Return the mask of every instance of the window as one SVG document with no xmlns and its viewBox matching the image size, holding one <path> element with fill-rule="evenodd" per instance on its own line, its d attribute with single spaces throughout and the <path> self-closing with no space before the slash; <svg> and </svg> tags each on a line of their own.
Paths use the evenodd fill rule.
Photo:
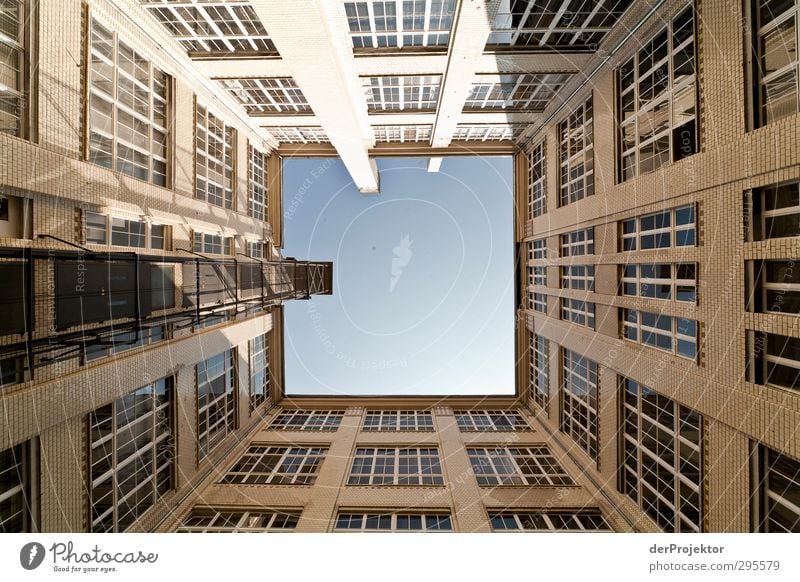
<svg viewBox="0 0 800 582">
<path fill-rule="evenodd" d="M 695 263 L 680 263 L 676 264 L 664 263 L 657 264 L 629 264 L 622 267 L 622 276 L 620 289 L 622 295 L 647 297 L 647 298 L 695 303 L 697 298 L 697 268 Z"/>
<path fill-rule="evenodd" d="M 0 132 L 19 137 L 26 137 L 27 129 L 26 111 L 30 105 L 27 100 L 30 88 L 28 69 L 28 51 L 31 45 L 30 36 L 35 28 L 29 25 L 30 13 L 26 0 L 5 0 L 0 7 Z"/>
<path fill-rule="evenodd" d="M 146 240 L 145 234 L 146 226 L 144 222 L 111 217 L 111 245 L 118 246 L 137 247 L 144 248 Z"/>
<path fill-rule="evenodd" d="M 327 447 L 291 447 L 260 445 L 251 445 L 243 455 L 225 475 L 220 483 L 228 484 L 313 485 L 327 452 Z"/>
<path fill-rule="evenodd" d="M 0 358 L 0 389 L 2 389 L 24 381 L 25 357 L 16 356 Z"/>
<path fill-rule="evenodd" d="M 38 440 L 33 439 L 0 452 L 0 533 L 19 533 L 34 532 L 38 530 L 39 499 L 39 475 Z"/>
<path fill-rule="evenodd" d="M 528 260 L 543 260 L 547 258 L 547 240 L 548 239 L 544 238 L 534 240 L 529 243 L 529 253 Z"/>
<path fill-rule="evenodd" d="M 698 151 L 696 112 L 697 90 L 696 79 L 693 5 L 684 9 L 617 70 L 617 108 L 619 135 L 618 179 L 622 182 L 637 175 L 653 171 L 666 164 L 690 156 Z"/>
<path fill-rule="evenodd" d="M 454 414 L 456 421 L 461 432 L 502 431 L 531 430 L 519 412 L 515 411 L 485 410 L 455 410 Z"/>
<path fill-rule="evenodd" d="M 559 464 L 547 446 L 535 446 L 531 447 L 466 448 L 477 481 L 480 486 L 524 485 L 531 486 L 557 486 L 574 484 L 572 480 Z"/>
<path fill-rule="evenodd" d="M 753 17 L 754 73 L 756 84 L 752 89 L 757 101 L 754 113 L 756 126 L 762 126 L 796 113 L 800 110 L 798 103 L 798 66 L 800 62 L 797 55 L 798 31 L 798 19 L 800 19 L 800 4 L 795 0 L 761 0 L 754 3 Z"/>
<path fill-rule="evenodd" d="M 528 183 L 528 220 L 532 219 L 542 215 L 547 212 L 546 187 L 545 144 L 545 142 L 541 142 L 527 153 L 529 170 Z"/>
<path fill-rule="evenodd" d="M 530 369 L 530 394 L 534 402 L 544 410 L 548 410 L 549 400 L 549 342 L 545 337 L 534 334 L 530 345 L 529 363 Z"/>
<path fill-rule="evenodd" d="M 620 313 L 622 320 L 622 338 L 629 340 L 683 357 L 694 360 L 697 356 L 697 345 L 698 325 L 697 321 L 693 320 L 627 309 L 621 309 Z"/>
<path fill-rule="evenodd" d="M 228 350 L 197 364 L 198 432 L 198 459 L 202 460 L 236 428 L 236 381 L 234 365 L 235 350 Z"/>
<path fill-rule="evenodd" d="M 458 124 L 453 135 L 453 140 L 462 141 L 515 141 L 521 137 L 527 127 L 527 124 L 513 123 L 508 124 L 497 125 L 489 124 L 477 124 L 473 125 L 463 124 Z"/>
<path fill-rule="evenodd" d="M 386 76 L 362 77 L 362 87 L 366 96 L 369 111 L 414 110 L 434 110 L 437 104 L 441 81 L 441 75 L 431 75 L 429 76 Z"/>
<path fill-rule="evenodd" d="M 547 276 L 546 267 L 542 266 L 534 266 L 531 273 L 532 277 L 532 284 L 535 286 L 547 286 Z"/>
<path fill-rule="evenodd" d="M 429 141 L 431 136 L 432 129 L 432 125 L 400 125 L 394 126 L 381 125 L 377 126 L 372 126 L 375 139 L 377 143 L 400 142 L 412 142 Z"/>
<path fill-rule="evenodd" d="M 696 245 L 695 218 L 696 214 L 694 204 L 673 209 L 666 210 L 621 221 L 621 251 L 645 250 L 675 247 L 692 246 Z"/>
<path fill-rule="evenodd" d="M 175 437 L 173 433 L 174 398 L 172 378 L 162 378 L 89 413 L 90 451 L 91 466 L 90 474 L 91 532 L 121 532 L 127 529 L 160 498 L 174 487 Z"/>
<path fill-rule="evenodd" d="M 374 49 L 413 47 L 446 47 L 449 41 L 455 7 L 455 0 L 368 0 L 345 3 L 345 10 L 355 51 Z"/>
<path fill-rule="evenodd" d="M 561 267 L 561 287 L 564 289 L 569 289 L 594 292 L 595 265 L 570 265 Z"/>
<path fill-rule="evenodd" d="M 369 532 L 373 531 L 396 532 L 412 532 L 453 531 L 451 513 L 395 513 L 391 512 L 381 513 L 368 513 L 357 511 L 346 511 L 338 513 L 335 526 L 335 531 L 358 531 Z"/>
<path fill-rule="evenodd" d="M 548 104 L 554 100 L 558 92 L 571 75 L 563 73 L 550 73 L 546 74 L 476 74 L 464 107 L 465 111 L 478 111 L 488 109 L 500 109 L 542 112 Z"/>
<path fill-rule="evenodd" d="M 203 233 L 195 231 L 193 234 L 193 251 L 198 253 L 223 255 L 234 255 L 234 239 L 231 237 L 207 233 Z"/>
<path fill-rule="evenodd" d="M 378 431 L 413 431 L 417 432 L 424 431 L 433 431 L 433 417 L 431 411 L 427 410 L 374 410 L 366 412 L 362 428 L 363 431 L 371 432 Z"/>
<path fill-rule="evenodd" d="M 279 532 L 296 529 L 302 510 L 256 509 L 252 510 L 201 508 L 195 507 L 176 532 L 181 533 L 243 532 L 248 533 Z"/>
<path fill-rule="evenodd" d="M 288 410 L 284 409 L 277 414 L 268 427 L 273 430 L 312 431 L 336 431 L 340 424 L 344 414 L 343 410 L 320 410 L 316 411 L 308 410 Z"/>
<path fill-rule="evenodd" d="M 560 427 L 561 431 L 568 435 L 594 460 L 598 461 L 598 365 L 593 361 L 568 349 L 562 349 L 563 357 L 563 382 L 561 394 L 561 414 Z"/>
<path fill-rule="evenodd" d="M 530 306 L 535 312 L 543 313 L 547 314 L 548 310 L 547 302 L 548 296 L 542 293 L 533 293 L 529 294 Z"/>
<path fill-rule="evenodd" d="M 90 53 L 88 119 L 88 160 L 98 165 L 163 187 L 167 186 L 170 114 L 169 109 L 171 79 L 135 50 L 118 39 L 118 34 L 92 19 L 90 37 Z"/>
<path fill-rule="evenodd" d="M 385 448 L 360 447 L 356 449 L 347 485 L 404 485 L 421 486 L 444 485 L 444 480 L 440 462 L 438 448 L 419 448 L 407 447 Z"/>
<path fill-rule="evenodd" d="M 297 126 L 293 127 L 273 126 L 264 126 L 265 129 L 277 140 L 281 143 L 325 143 L 329 142 L 329 138 L 323 128 L 318 126 Z"/>
<path fill-rule="evenodd" d="M 171 250 L 171 227 L 163 225 L 153 224 L 150 227 L 150 248 L 161 250 Z"/>
<path fill-rule="evenodd" d="M 83 211 L 85 226 L 85 243 L 107 245 L 109 241 L 108 233 L 111 232 L 110 245 L 115 246 L 169 250 L 171 239 L 171 228 L 167 226 L 154 224 L 150 225 L 146 222 L 112 216 L 108 216 L 90 211 Z"/>
<path fill-rule="evenodd" d="M 251 413 L 269 400 L 270 375 L 269 354 L 269 334 L 262 334 L 255 337 L 249 342 L 250 356 L 250 381 L 249 392 L 250 400 L 249 407 Z"/>
<path fill-rule="evenodd" d="M 249 115 L 288 114 L 311 114 L 312 110 L 305 97 L 293 78 L 263 78 L 220 79 L 219 81 L 223 86 L 244 108 Z"/>
<path fill-rule="evenodd" d="M 540 511 L 514 512 L 489 512 L 489 517 L 493 531 L 533 531 L 558 532 L 613 531 L 607 523 L 600 511 L 595 509 L 565 510 L 548 509 Z"/>
<path fill-rule="evenodd" d="M 594 228 L 589 228 L 565 233 L 560 235 L 560 257 L 591 255 L 594 254 Z"/>
<path fill-rule="evenodd" d="M 756 189 L 745 193 L 744 210 L 746 241 L 751 242 L 779 238 L 800 236 L 800 182 L 791 182 Z"/>
<path fill-rule="evenodd" d="M 85 218 L 85 239 L 87 243 L 104 245 L 108 243 L 108 233 L 107 220 L 106 216 L 85 210 L 84 214 Z"/>
<path fill-rule="evenodd" d="M 595 304 L 591 302 L 565 298 L 561 298 L 561 320 L 568 321 L 586 327 L 595 330 Z"/>
<path fill-rule="evenodd" d="M 265 256 L 265 249 L 266 243 L 263 241 L 247 241 L 247 252 L 248 256 L 252 258 L 263 259 Z"/>
<path fill-rule="evenodd" d="M 751 456 L 754 466 L 753 518 L 754 516 L 753 531 L 768 533 L 776 532 L 785 533 L 800 533 L 800 506 L 797 501 L 800 496 L 800 462 L 763 445 L 755 445 L 755 454 Z"/>
<path fill-rule="evenodd" d="M 747 335 L 748 359 L 747 379 L 757 384 L 789 389 L 795 391 L 800 391 L 800 339 L 776 334 L 748 331 Z"/>
<path fill-rule="evenodd" d="M 487 43 L 487 51 L 497 50 L 512 47 L 516 50 L 531 49 L 537 51 L 558 49 L 558 52 L 595 52 L 598 46 L 632 2 L 631 0 L 615 0 L 611 2 L 572 3 L 565 5 L 566 9 L 559 9 L 560 4 L 555 5 L 535 0 L 516 0 L 501 3 L 491 27 L 492 31 Z"/>
<path fill-rule="evenodd" d="M 559 189 L 559 206 L 563 206 L 580 200 L 593 194 L 593 139 L 592 98 L 590 97 L 584 104 L 574 111 L 565 119 L 557 127 L 560 173 Z"/>
<path fill-rule="evenodd" d="M 249 215 L 258 220 L 266 221 L 267 197 L 266 155 L 250 145 L 249 148 L 249 202 L 248 207 Z"/>
<path fill-rule="evenodd" d="M 236 131 L 197 102 L 196 107 L 195 168 L 196 174 L 195 197 L 214 205 L 228 209 L 233 209 L 233 195 L 235 180 L 235 153 Z"/>
<path fill-rule="evenodd" d="M 252 6 L 247 2 L 232 2 L 216 3 L 210 2 L 188 3 L 183 0 L 141 0 L 141 4 L 174 36 L 192 58 L 213 57 L 222 58 L 227 57 L 272 56 L 277 55 L 277 51 Z"/>
<path fill-rule="evenodd" d="M 703 519 L 702 488 L 704 473 L 702 457 L 703 441 L 703 420 L 701 415 L 628 378 L 621 378 L 622 402 L 620 445 L 621 468 L 619 482 L 619 491 L 627 495 L 665 531 L 684 532 L 701 532 Z"/>
<path fill-rule="evenodd" d="M 759 313 L 778 313 L 788 315 L 800 315 L 800 268 L 793 259 L 781 260 L 750 261 L 746 265 L 746 273 L 748 284 L 747 302 L 749 311 Z"/>
</svg>

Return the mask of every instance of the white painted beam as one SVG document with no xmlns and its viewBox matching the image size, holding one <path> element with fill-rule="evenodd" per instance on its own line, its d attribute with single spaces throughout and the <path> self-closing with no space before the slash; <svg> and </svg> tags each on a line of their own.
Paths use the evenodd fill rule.
<svg viewBox="0 0 800 582">
<path fill-rule="evenodd" d="M 322 126 L 360 191 L 364 193 L 376 193 L 379 187 L 377 167 L 369 158 L 368 151 L 374 144 L 373 133 L 369 124 L 366 101 L 356 71 L 343 3 L 326 0 L 251 0 L 254 10 L 267 29 L 286 66 L 312 108 L 318 125 Z M 249 76 L 261 75 L 251 65 Z"/>
<path fill-rule="evenodd" d="M 499 111 L 483 110 L 485 111 L 464 112 L 459 119 L 459 123 L 468 125 L 485 124 L 500 125 L 518 123 L 533 123 L 538 121 L 543 117 L 540 113 L 521 111 Z M 411 112 L 407 113 L 396 113 L 374 114 L 368 115 L 368 123 L 372 126 L 419 125 L 432 125 L 436 119 L 436 112 Z M 314 115 L 306 116 L 265 116 L 251 119 L 262 127 L 288 127 L 321 126 L 320 119 Z"/>
<path fill-rule="evenodd" d="M 431 173 L 435 173 L 439 172 L 443 159 L 442 157 L 430 157 L 428 163 L 427 172 Z"/>
<path fill-rule="evenodd" d="M 481 72 L 477 69 L 478 61 L 482 55 L 492 27 L 492 22 L 498 6 L 498 0 L 459 0 L 448 53 L 448 65 L 443 79 L 431 143 L 435 147 L 446 147 L 450 142 L 462 115 L 462 111 L 476 73 Z"/>
<path fill-rule="evenodd" d="M 475 72 L 483 74 L 506 73 L 568 72 L 577 73 L 586 65 L 593 56 L 589 53 L 562 54 L 551 53 L 482 54 L 475 59 Z M 448 56 L 442 52 L 430 54 L 402 56 L 360 56 L 353 59 L 355 69 L 357 76 L 398 75 L 431 75 L 445 73 L 448 63 Z M 277 58 L 240 59 L 220 58 L 218 59 L 199 59 L 194 61 L 197 69 L 212 78 L 277 77 L 292 77 L 292 70 L 285 60 Z"/>
</svg>

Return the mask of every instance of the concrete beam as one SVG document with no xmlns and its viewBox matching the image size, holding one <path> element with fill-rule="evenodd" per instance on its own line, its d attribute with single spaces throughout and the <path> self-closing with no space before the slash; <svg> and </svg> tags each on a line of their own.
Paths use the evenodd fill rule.
<svg viewBox="0 0 800 582">
<path fill-rule="evenodd" d="M 375 143 L 367 114 L 367 105 L 356 71 L 343 3 L 326 0 L 253 0 L 251 4 L 260 20 L 265 24 L 287 70 L 294 79 L 314 112 L 318 125 L 322 126 L 360 192 L 367 193 L 378 192 L 379 185 L 376 165 L 369 159 L 368 150 Z M 259 75 L 251 64 L 249 76 Z"/>
<path fill-rule="evenodd" d="M 470 91 L 477 68 L 477 62 L 482 55 L 491 30 L 492 21 L 498 6 L 498 0 L 459 0 L 448 54 L 448 64 L 442 83 L 437 111 L 431 142 L 434 147 L 445 147 L 450 143 L 460 119 L 463 108 Z"/>
<path fill-rule="evenodd" d="M 538 121 L 542 115 L 538 113 L 522 111 L 478 111 L 474 112 L 464 112 L 459 119 L 459 123 L 467 125 L 499 125 L 521 123 L 531 124 Z M 408 113 L 397 113 L 375 114 L 368 116 L 368 122 L 372 126 L 421 125 L 432 125 L 436 119 L 436 112 L 420 113 L 410 112 Z M 254 120 L 260 127 L 287 127 L 320 126 L 320 119 L 314 115 L 309 116 L 264 116 Z"/>
<path fill-rule="evenodd" d="M 581 70 L 593 55 L 586 53 L 566 54 L 552 53 L 487 53 L 479 55 L 474 61 L 475 72 L 480 74 L 559 72 L 575 73 Z M 448 65 L 448 55 L 440 53 L 434 53 L 399 57 L 378 55 L 358 56 L 353 60 L 357 76 L 396 75 L 432 75 L 446 72 Z M 292 77 L 292 70 L 285 60 L 277 58 L 234 59 L 228 58 L 200 59 L 194 61 L 197 69 L 212 78 L 281 77 Z"/>
</svg>

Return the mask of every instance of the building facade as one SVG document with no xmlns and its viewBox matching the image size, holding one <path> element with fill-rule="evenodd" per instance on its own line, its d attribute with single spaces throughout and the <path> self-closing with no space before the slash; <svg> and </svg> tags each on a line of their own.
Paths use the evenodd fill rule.
<svg viewBox="0 0 800 582">
<path fill-rule="evenodd" d="M 800 255 L 799 4 L 764 0 L 564 2 L 435 0 L 346 2 L 127 0 L 0 0 L 0 267 L 3 430 L 0 436 L 0 530 L 5 531 L 800 531 L 800 285 L 795 263 Z M 507 397 L 377 398 L 292 397 L 284 394 L 282 302 L 332 292 L 331 264 L 282 259 L 282 159 L 338 156 L 365 195 L 379 190 L 376 156 L 437 157 L 450 155 L 513 155 L 518 278 L 516 395 Z"/>
</svg>

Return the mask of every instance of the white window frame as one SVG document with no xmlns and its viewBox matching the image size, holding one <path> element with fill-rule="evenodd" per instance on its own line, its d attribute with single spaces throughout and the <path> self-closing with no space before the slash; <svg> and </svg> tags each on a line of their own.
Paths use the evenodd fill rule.
<svg viewBox="0 0 800 582">
<path fill-rule="evenodd" d="M 154 506 L 160 498 L 174 487 L 175 454 L 174 415 L 176 403 L 173 377 L 166 377 L 133 391 L 93 411 L 88 415 L 89 435 L 88 451 L 92 464 L 89 473 L 89 504 L 92 509 L 91 532 L 122 532 L 129 527 L 150 507 Z M 149 453 L 152 469 L 149 475 L 140 468 L 135 471 L 139 478 L 146 474 L 148 479 L 143 479 L 123 497 L 120 493 L 120 488 L 130 477 L 127 468 L 138 463 L 145 453 Z M 144 444 L 139 443 L 124 459 L 118 456 L 133 435 L 149 434 L 149 440 Z M 104 501 L 108 497 L 103 488 L 110 482 L 111 496 L 110 506 L 101 513 L 94 509 L 95 501 Z M 119 411 L 133 409 L 135 415 L 142 403 L 140 396 L 150 403 L 150 407 L 132 419 Z M 139 496 L 146 490 L 150 491 L 148 508 L 141 508 Z M 95 434 L 95 429 L 107 423 L 107 428 L 98 439 Z M 133 519 L 124 529 L 119 521 L 131 514 Z M 103 520 L 111 518 L 110 528 L 101 527 Z M 163 477 L 166 476 L 166 490 L 159 491 Z M 102 467 L 108 467 L 100 473 L 95 475 L 94 466 Z M 163 391 L 164 402 L 158 403 L 159 390 Z M 99 489 L 101 499 L 95 500 L 95 492 Z M 126 423 L 120 427 L 119 422 L 121 418 L 126 418 Z M 125 400 L 134 399 L 133 405 Z M 101 463 L 98 456 L 106 462 Z"/>
<path fill-rule="evenodd" d="M 194 149 L 195 167 L 195 198 L 228 210 L 235 210 L 237 182 L 236 152 L 237 130 L 225 122 L 208 108 L 200 103 L 199 99 L 195 98 L 195 145 Z M 212 170 L 219 167 L 220 171 Z"/>
<path fill-rule="evenodd" d="M 334 525 L 334 531 L 341 532 L 453 532 L 453 518 L 449 511 L 427 510 L 423 513 L 418 512 L 376 511 L 365 512 L 362 508 L 358 510 L 339 510 Z M 399 528 L 399 521 L 405 518 L 420 518 L 420 528 Z M 351 524 L 359 527 L 343 527 L 339 524 L 346 519 Z M 447 519 L 449 526 L 445 528 L 439 527 L 442 519 Z"/>
<path fill-rule="evenodd" d="M 696 228 L 697 218 L 697 209 L 695 204 L 689 204 L 642 215 L 620 221 L 621 252 L 644 251 L 656 251 L 660 249 L 691 247 L 697 245 L 697 232 Z M 643 230 L 642 221 L 661 215 L 668 217 L 670 225 L 650 228 Z M 653 236 L 655 240 L 666 235 L 669 239 L 669 244 L 665 246 L 654 246 L 643 249 L 642 238 Z M 678 225 L 678 213 L 691 208 L 692 222 Z M 677 244 L 680 233 L 693 232 L 691 244 Z"/>
<path fill-rule="evenodd" d="M 217 234 L 198 231 L 192 231 L 193 251 L 197 253 L 214 255 L 231 256 L 234 254 L 234 237 Z"/>
<path fill-rule="evenodd" d="M 687 263 L 654 263 L 628 264 L 622 266 L 621 283 L 621 295 L 635 297 L 644 297 L 648 299 L 662 301 L 670 301 L 697 304 L 697 275 L 698 267 L 697 263 L 685 262 Z M 643 286 L 655 286 L 657 285 L 669 287 L 670 297 L 666 298 L 641 293 Z M 642 275 L 642 270 L 646 267 L 660 268 L 665 266 L 670 268 L 670 277 L 649 277 Z M 678 273 L 681 266 L 691 265 L 695 270 L 695 279 L 678 279 Z M 678 298 L 678 289 L 687 287 L 692 288 L 694 293 L 694 300 L 688 301 Z M 636 293 L 628 293 L 626 285 L 633 285 Z M 629 271 L 634 270 L 633 276 Z"/>
<path fill-rule="evenodd" d="M 328 446 L 285 446 L 252 444 L 225 474 L 220 483 L 240 485 L 282 485 L 309 486 L 314 484 L 328 452 Z M 276 459 L 274 463 L 270 459 Z"/>
<path fill-rule="evenodd" d="M 234 347 L 196 364 L 196 394 L 198 404 L 197 413 L 197 453 L 199 462 L 208 457 L 237 427 L 237 396 L 236 351 Z M 228 377 L 224 391 L 215 396 L 210 387 L 215 379 Z M 202 386 L 208 386 L 205 404 L 201 404 L 200 395 Z M 205 420 L 205 429 L 200 428 L 201 420 Z M 222 364 L 217 363 L 221 358 Z"/>
<path fill-rule="evenodd" d="M 249 341 L 249 357 L 250 371 L 249 394 L 249 409 L 251 413 L 258 409 L 270 399 L 270 388 L 271 374 L 269 356 L 269 333 L 264 333 L 256 336 Z"/>
<path fill-rule="evenodd" d="M 489 511 L 489 522 L 494 532 L 514 531 L 560 533 L 605 532 L 613 531 L 599 509 L 585 509 L 577 510 L 552 508 L 541 510 Z M 534 516 L 540 518 L 543 527 L 532 527 L 534 520 Z M 503 527 L 496 527 L 497 520 L 502 520 Z M 513 523 L 513 527 L 507 527 L 509 522 Z"/>
<path fill-rule="evenodd" d="M 117 31 L 92 15 L 89 24 L 89 44 L 87 95 L 87 122 L 86 159 L 93 163 L 164 188 L 169 188 L 171 179 L 169 168 L 171 141 L 171 77 L 162 71 L 126 40 L 121 39 Z M 123 102 L 120 96 L 123 92 L 121 85 L 122 81 L 130 85 L 130 91 L 125 91 L 133 102 L 143 101 L 140 91 L 146 95 L 146 105 L 143 111 L 138 111 Z M 132 67 L 136 69 L 134 74 L 123 71 L 120 54 L 124 51 L 133 54 Z M 110 42 L 112 54 L 110 58 L 97 48 L 95 37 L 100 42 Z M 96 149 L 94 135 L 99 140 L 109 140 L 110 153 Z M 108 164 L 99 162 L 95 150 L 101 155 L 109 155 Z M 120 148 L 125 148 L 135 157 L 127 158 L 120 155 Z M 107 67 L 111 76 L 98 76 L 101 67 Z M 131 120 L 131 126 L 124 126 L 120 120 L 122 115 Z M 101 103 L 111 114 L 104 113 L 98 108 Z M 146 80 L 138 78 L 136 73 L 144 74 Z M 130 135 L 130 139 L 125 139 L 122 129 Z M 144 62 L 144 70 L 137 65 Z M 109 125 L 103 129 L 101 122 Z"/>
<path fill-rule="evenodd" d="M 5 465 L 0 468 L 0 472 L 9 472 L 17 475 L 12 484 L 0 491 L 0 503 L 4 503 L 13 498 L 18 496 L 22 498 L 22 528 L 10 530 L 9 521 L 18 515 L 0 515 L 0 531 L 7 533 L 18 533 L 37 532 L 39 528 L 40 499 L 39 488 L 39 442 L 37 437 L 7 449 L 2 453 L 11 455 L 13 465 Z"/>
<path fill-rule="evenodd" d="M 268 426 L 268 430 L 296 431 L 337 431 L 345 414 L 344 410 L 315 410 L 293 409 L 281 409 L 273 418 Z"/>
<path fill-rule="evenodd" d="M 526 431 L 531 430 L 521 413 L 515 410 L 454 410 L 453 413 L 460 431 L 463 432 L 503 432 Z"/>
<path fill-rule="evenodd" d="M 370 112 L 393 111 L 426 111 L 436 109 L 443 75 L 435 75 L 402 75 L 361 77 L 362 86 Z"/>
<path fill-rule="evenodd" d="M 345 11 L 354 51 L 368 51 L 376 49 L 401 49 L 405 47 L 421 47 L 446 48 L 450 40 L 450 36 L 455 10 L 455 0 L 445 0 L 441 2 L 433 0 L 360 0 L 345 2 Z M 406 8 L 412 8 L 411 12 L 406 12 Z"/>
<path fill-rule="evenodd" d="M 532 400 L 546 412 L 549 408 L 549 340 L 543 336 L 535 334 L 531 334 L 531 340 L 529 352 L 529 388 Z"/>
<path fill-rule="evenodd" d="M 183 521 L 182 525 L 177 528 L 176 533 L 246 533 L 285 532 L 295 530 L 303 509 L 288 509 L 256 508 L 252 509 L 234 508 L 230 509 L 207 507 L 194 507 L 191 512 Z M 207 521 L 205 524 L 193 523 L 192 520 Z"/>
<path fill-rule="evenodd" d="M 480 487 L 511 486 L 571 486 L 575 483 L 558 462 L 547 445 L 523 447 L 511 447 L 499 446 L 491 448 L 485 447 L 468 447 L 467 451 L 475 477 Z M 536 469 L 533 473 L 524 471 L 524 469 Z"/>
<path fill-rule="evenodd" d="M 358 446 L 354 453 L 347 484 L 351 486 L 362 486 L 366 485 L 381 486 L 401 486 L 432 487 L 445 485 L 442 465 L 438 447 L 370 447 Z M 411 459 L 415 466 L 407 465 L 409 469 L 418 467 L 418 471 L 402 471 L 400 466 L 406 466 L 401 459 Z M 356 472 L 356 469 L 369 469 L 369 473 L 361 470 Z"/>
<path fill-rule="evenodd" d="M 699 321 L 630 309 L 620 309 L 620 315 L 622 323 L 621 336 L 624 340 L 672 354 L 688 360 L 697 361 L 699 354 L 698 338 L 700 330 L 700 325 Z M 650 342 L 645 342 L 642 336 L 646 333 L 653 337 L 666 337 L 670 339 L 671 350 L 666 349 Z M 691 357 L 681 354 L 678 349 L 679 342 L 686 342 L 694 346 L 695 355 Z M 682 325 L 683 321 L 693 323 L 695 328 L 695 336 L 685 333 Z M 643 320 L 643 316 L 651 316 L 656 318 L 656 325 L 646 325 Z M 658 325 L 659 321 L 669 321 L 670 329 Z"/>
<path fill-rule="evenodd" d="M 562 348 L 562 366 L 563 380 L 561 388 L 560 431 L 566 434 L 584 450 L 596 463 L 599 459 L 599 427 L 598 412 L 599 408 L 598 369 L 597 363 L 573 351 Z"/>
<path fill-rule="evenodd" d="M 361 430 L 365 432 L 430 432 L 434 430 L 433 413 L 429 410 L 367 410 L 364 419 Z"/>
<path fill-rule="evenodd" d="M 587 100 L 568 114 L 557 126 L 559 165 L 559 208 L 577 202 L 594 194 L 593 113 L 593 99 L 591 95 Z"/>
<path fill-rule="evenodd" d="M 576 230 L 559 235 L 560 245 L 560 257 L 582 256 L 594 254 L 594 226 L 589 228 Z"/>
<path fill-rule="evenodd" d="M 267 191 L 267 155 L 260 151 L 251 144 L 248 144 L 248 215 L 258 220 L 267 221 L 268 198 Z"/>
<path fill-rule="evenodd" d="M 585 291 L 594 292 L 595 274 L 595 265 L 565 265 L 560 267 L 561 275 L 561 288 Z"/>
<path fill-rule="evenodd" d="M 704 446 L 704 419 L 700 414 L 628 378 L 620 376 L 622 411 L 620 418 L 620 492 L 631 497 L 655 522 L 659 520 L 658 511 L 648 511 L 646 490 L 651 498 L 669 507 L 674 515 L 668 531 L 700 533 L 704 517 L 703 496 L 704 468 L 703 450 Z M 669 499 L 651 483 L 646 474 L 655 475 L 656 482 L 661 483 L 657 476 L 658 470 L 668 472 L 674 476 L 673 498 Z M 699 519 L 695 523 L 679 510 L 686 505 L 681 502 L 681 494 L 687 492 L 697 497 Z M 680 432 L 682 427 L 691 433 L 693 415 L 697 421 L 697 442 L 693 442 Z M 648 447 L 646 441 L 652 439 L 657 430 L 660 435 L 657 446 L 662 454 Z M 693 481 L 688 474 L 693 469 L 687 455 L 696 458 L 699 466 L 693 467 L 697 474 L 697 480 Z M 672 416 L 672 423 L 668 425 L 660 421 L 665 415 L 660 410 Z M 643 394 L 654 397 L 653 401 L 644 401 Z M 656 414 L 648 414 L 647 409 L 654 408 Z M 635 391 L 636 405 L 630 402 Z M 664 409 L 658 406 L 659 399 L 664 403 Z M 628 485 L 635 482 L 635 490 Z M 662 528 L 667 523 L 659 523 Z"/>
<path fill-rule="evenodd" d="M 545 214 L 547 211 L 546 168 L 546 143 L 542 141 L 527 152 L 528 164 L 528 221 Z"/>
<path fill-rule="evenodd" d="M 563 297 L 561 297 L 561 305 L 560 316 L 562 320 L 586 327 L 595 330 L 595 303 L 587 301 Z"/>
<path fill-rule="evenodd" d="M 651 172 L 673 161 L 676 150 L 680 149 L 683 143 L 675 143 L 674 129 L 697 119 L 696 108 L 697 85 L 696 62 L 696 47 L 694 37 L 694 14 L 692 14 L 691 34 L 676 46 L 675 21 L 684 16 L 687 10 L 694 13 L 692 2 L 669 20 L 667 26 L 657 32 L 617 71 L 618 84 L 617 99 L 619 142 L 618 167 L 618 178 L 621 183 L 636 176 Z M 667 69 L 666 84 L 662 92 L 641 105 L 640 89 L 644 81 L 656 79 L 665 65 Z M 663 33 L 667 44 L 666 55 L 640 74 L 640 62 L 643 57 L 649 59 L 652 55 L 647 56 L 648 49 L 652 49 L 652 44 Z M 675 60 L 691 47 L 694 73 L 676 80 Z M 657 151 L 647 160 L 652 160 L 654 167 L 644 168 L 643 150 L 649 146 L 655 148 L 666 139 L 666 149 Z M 641 139 L 643 132 L 660 119 L 658 111 L 666 109 L 666 122 L 662 122 L 658 131 Z M 633 108 L 626 117 L 622 100 L 629 96 L 633 103 Z M 626 129 L 630 131 L 632 143 L 626 148 L 624 134 Z M 697 152 L 697 129 L 692 147 L 692 155 Z M 633 164 L 628 172 L 625 163 L 625 159 L 632 159 Z M 691 107 L 686 107 L 685 102 L 691 92 Z M 630 77 L 630 85 L 623 88 L 622 84 Z M 667 156 L 659 164 L 659 154 Z M 685 111 L 675 111 L 683 105 Z M 630 75 L 624 73 L 631 70 Z"/>
</svg>

